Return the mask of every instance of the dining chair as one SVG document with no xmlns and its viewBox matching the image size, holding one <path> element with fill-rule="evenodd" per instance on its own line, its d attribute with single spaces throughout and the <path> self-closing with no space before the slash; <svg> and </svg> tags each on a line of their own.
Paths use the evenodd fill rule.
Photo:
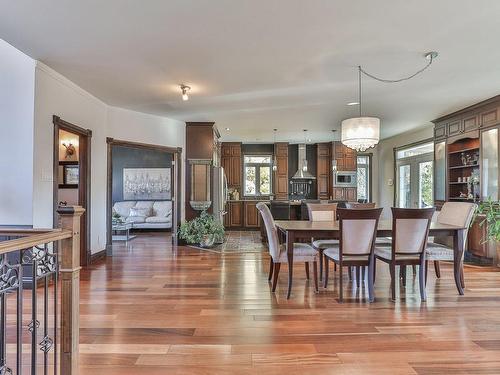
<svg viewBox="0 0 500 375">
<path fill-rule="evenodd" d="M 270 205 L 271 206 L 270 210 L 272 215 L 275 220 L 290 220 L 290 203 L 289 201 L 285 201 L 271 200 Z"/>
<path fill-rule="evenodd" d="M 277 284 L 281 263 L 288 263 L 287 251 L 287 247 L 286 243 L 280 244 L 276 227 L 269 208 L 265 203 L 259 202 L 256 206 L 260 213 L 265 226 L 268 240 L 268 245 L 270 256 L 271 256 L 268 280 L 273 279 L 272 284 L 272 292 L 275 292 Z M 306 273 L 308 280 L 309 278 L 308 270 L 310 261 L 313 263 L 313 274 L 315 289 L 318 293 L 317 260 L 317 252 L 309 244 L 303 243 L 294 243 L 293 246 L 294 258 L 294 262 L 304 262 L 306 266 Z"/>
<path fill-rule="evenodd" d="M 465 202 L 445 202 L 440 211 L 436 220 L 438 223 L 461 226 L 468 228 L 462 232 L 462 242 L 465 246 L 467 242 L 468 229 L 472 222 L 477 205 L 473 203 Z M 452 240 L 450 236 L 434 236 L 433 240 L 428 242 L 427 246 L 426 255 L 427 260 L 434 261 L 434 265 L 437 278 L 440 278 L 440 268 L 439 261 L 454 261 L 454 251 L 452 246 Z M 463 271 L 461 267 L 461 281 L 462 287 L 465 287 Z"/>
<path fill-rule="evenodd" d="M 317 199 L 304 199 L 303 201 L 302 199 L 300 210 L 301 220 L 303 220 L 308 221 L 309 219 L 307 204 L 312 203 L 317 204 L 321 203 L 321 200 Z"/>
<path fill-rule="evenodd" d="M 337 203 L 307 203 L 308 213 L 309 221 L 332 222 L 336 221 L 337 217 Z M 334 239 L 313 239 L 312 244 L 314 249 L 318 251 L 319 259 L 319 279 L 322 280 L 323 274 L 323 251 L 327 248 L 338 244 L 338 240 Z"/>
<path fill-rule="evenodd" d="M 376 207 L 376 203 L 367 203 L 351 202 L 347 202 L 346 204 L 346 208 L 351 209 L 371 209 Z"/>
<path fill-rule="evenodd" d="M 405 285 L 406 271 L 406 265 L 419 265 L 419 282 L 421 298 L 422 302 L 426 300 L 425 283 L 426 255 L 426 247 L 431 220 L 435 209 L 433 208 L 418 209 L 406 208 L 396 208 L 392 207 L 392 242 L 390 247 L 376 246 L 375 251 L 375 258 L 389 264 L 391 279 L 391 300 L 395 301 L 395 293 L 396 266 L 405 267 L 399 269 L 403 279 L 403 285 Z"/>
<path fill-rule="evenodd" d="M 328 274 L 329 270 L 328 263 L 330 259 L 339 266 L 339 302 L 343 302 L 343 267 L 360 266 L 368 266 L 368 281 L 369 301 L 374 302 L 374 290 L 373 286 L 374 272 L 374 248 L 379 218 L 383 208 L 377 208 L 375 209 L 337 209 L 339 220 L 339 244 L 326 249 L 323 252 L 325 259 L 325 273 L 324 286 L 326 289 L 328 282 Z"/>
</svg>

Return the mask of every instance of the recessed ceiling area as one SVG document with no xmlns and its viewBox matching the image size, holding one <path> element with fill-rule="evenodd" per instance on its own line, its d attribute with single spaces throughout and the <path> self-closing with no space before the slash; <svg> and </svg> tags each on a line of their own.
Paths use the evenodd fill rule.
<svg viewBox="0 0 500 375">
<path fill-rule="evenodd" d="M 376 75 L 392 79 L 411 74 L 426 64 L 423 54 L 428 51 L 439 51 L 439 56 L 428 70 L 410 81 L 394 84 L 385 84 L 363 77 L 363 114 L 381 118 L 381 137 L 385 138 L 428 125 L 432 119 L 498 94 L 500 90 L 500 49 L 496 48 L 500 13 L 500 1 L 441 0 L 402 1 L 260 0 L 147 0 L 89 0 L 73 2 L 62 0 L 1 1 L 0 20 L 0 37 L 27 54 L 51 67 L 108 104 L 137 111 L 165 116 L 185 121 L 216 121 L 224 141 L 273 142 L 273 128 L 278 128 L 277 141 L 303 141 L 302 129 L 309 129 L 308 136 L 314 142 L 338 139 L 340 132 L 332 133 L 331 129 L 339 129 L 343 119 L 357 115 L 358 105 L 346 105 L 357 100 L 357 64 Z M 180 84 L 189 85 L 189 101 L 182 101 Z"/>
</svg>

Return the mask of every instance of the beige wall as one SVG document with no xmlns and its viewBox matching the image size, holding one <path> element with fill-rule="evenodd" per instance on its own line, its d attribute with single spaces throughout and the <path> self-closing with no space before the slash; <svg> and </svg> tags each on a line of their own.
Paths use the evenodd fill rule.
<svg viewBox="0 0 500 375">
<path fill-rule="evenodd" d="M 373 151 L 372 168 L 372 193 L 373 199 L 377 204 L 377 206 L 384 207 L 383 218 L 390 218 L 390 208 L 394 203 L 394 190 L 395 186 L 394 163 L 394 148 L 403 146 L 433 137 L 433 126 L 429 124 L 413 132 L 408 132 L 389 138 L 382 140 Z M 388 183 L 391 178 L 394 184 L 390 187 Z"/>
</svg>

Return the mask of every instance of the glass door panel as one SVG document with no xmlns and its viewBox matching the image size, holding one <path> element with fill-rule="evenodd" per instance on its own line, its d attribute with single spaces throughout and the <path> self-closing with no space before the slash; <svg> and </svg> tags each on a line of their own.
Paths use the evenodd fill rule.
<svg viewBox="0 0 500 375">
<path fill-rule="evenodd" d="M 499 188 L 498 184 L 499 178 L 499 155 L 498 150 L 499 146 L 498 135 L 499 131 L 497 127 L 483 132 L 481 136 L 481 144 L 482 160 L 481 164 L 482 174 L 482 198 L 486 199 L 489 197 L 495 201 L 499 199 Z"/>
<path fill-rule="evenodd" d="M 418 165 L 419 171 L 418 185 L 419 183 L 418 194 L 418 208 L 424 208 L 433 206 L 433 165 L 432 161 L 428 161 L 424 162 L 420 162 Z"/>
<path fill-rule="evenodd" d="M 398 182 L 398 194 L 399 198 L 398 207 L 405 208 L 411 208 L 411 167 L 408 163 L 407 165 L 399 165 Z"/>
</svg>

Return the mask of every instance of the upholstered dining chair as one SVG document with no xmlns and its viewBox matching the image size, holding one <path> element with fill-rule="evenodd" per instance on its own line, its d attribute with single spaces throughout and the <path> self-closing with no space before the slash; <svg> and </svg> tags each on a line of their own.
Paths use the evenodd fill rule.
<svg viewBox="0 0 500 375">
<path fill-rule="evenodd" d="M 336 221 L 337 215 L 337 203 L 307 203 L 308 212 L 308 216 L 310 221 L 323 221 L 331 222 Z M 327 248 L 338 244 L 338 240 L 334 239 L 313 239 L 312 244 L 314 249 L 318 251 L 319 259 L 319 279 L 322 280 L 323 274 L 323 251 Z"/>
<path fill-rule="evenodd" d="M 467 228 L 462 235 L 462 240 L 465 247 L 467 241 L 468 229 L 472 222 L 477 205 L 473 203 L 465 202 L 445 202 L 440 211 L 436 220 L 438 223 L 461 226 Z M 435 236 L 432 241 L 428 242 L 427 246 L 426 255 L 427 260 L 434 261 L 434 265 L 437 278 L 440 278 L 440 268 L 439 261 L 454 261 L 454 251 L 452 247 L 452 241 L 451 237 L 443 236 Z M 463 274 L 463 269 L 461 269 L 461 282 L 463 288 L 465 286 Z"/>
<path fill-rule="evenodd" d="M 260 213 L 265 226 L 268 240 L 268 246 L 271 257 L 269 275 L 268 280 L 273 279 L 272 284 L 272 292 L 275 292 L 277 284 L 281 263 L 288 263 L 287 250 L 287 245 L 279 243 L 277 230 L 269 208 L 265 203 L 259 202 L 256 206 Z M 309 263 L 313 262 L 313 274 L 315 289 L 316 293 L 318 290 L 317 263 L 317 252 L 309 244 L 303 243 L 293 243 L 294 259 L 294 263 L 299 262 L 305 262 L 307 272 Z"/>
<path fill-rule="evenodd" d="M 304 199 L 303 201 L 302 199 L 300 211 L 301 219 L 302 220 L 308 221 L 309 220 L 307 204 L 312 203 L 317 204 L 321 203 L 321 200 L 317 199 Z"/>
<path fill-rule="evenodd" d="M 329 273 L 328 261 L 331 260 L 339 266 L 339 301 L 343 303 L 343 267 L 360 266 L 368 266 L 368 281 L 369 301 L 374 302 L 374 290 L 373 286 L 374 272 L 374 248 L 378 224 L 382 208 L 374 209 L 337 209 L 339 220 L 339 244 L 326 249 L 323 252 L 325 259 L 325 273 L 324 286 L 326 289 L 328 282 L 328 271 Z"/>
<path fill-rule="evenodd" d="M 290 220 L 290 203 L 289 201 L 285 201 L 271 200 L 270 205 L 270 210 L 272 215 L 275 220 Z"/>
<path fill-rule="evenodd" d="M 431 220 L 435 209 L 434 208 L 416 209 L 396 208 L 392 207 L 392 242 L 390 247 L 375 247 L 375 258 L 389 264 L 391 277 L 391 300 L 395 301 L 395 294 L 396 266 L 404 267 L 401 273 L 403 280 L 405 286 L 406 270 L 406 265 L 419 265 L 419 282 L 421 298 L 422 302 L 426 300 L 425 283 L 426 255 L 426 247 Z"/>
<path fill-rule="evenodd" d="M 346 208 L 351 209 L 371 209 L 376 207 L 376 203 L 367 203 L 351 202 L 347 202 L 346 204 Z"/>
</svg>

